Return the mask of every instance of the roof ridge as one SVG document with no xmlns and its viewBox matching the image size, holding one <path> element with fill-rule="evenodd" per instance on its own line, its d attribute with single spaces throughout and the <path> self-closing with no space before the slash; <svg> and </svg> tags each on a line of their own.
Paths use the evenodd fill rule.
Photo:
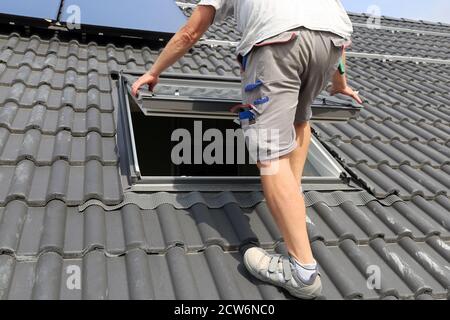
<svg viewBox="0 0 450 320">
<path fill-rule="evenodd" d="M 450 31 L 450 24 L 443 22 L 438 22 L 428 21 L 420 19 L 414 19 L 403 17 L 396 17 L 385 15 L 380 15 L 381 19 L 392 20 L 404 23 L 407 22 L 421 24 L 425 26 L 449 27 L 449 33 Z M 195 8 L 199 0 L 190 1 L 184 0 L 175 0 L 176 4 L 184 8 Z M 362 13 L 347 10 L 348 16 L 354 16 L 367 18 L 371 17 L 367 13 L 361 12 Z"/>
<path fill-rule="evenodd" d="M 450 29 L 450 24 L 443 22 L 438 22 L 428 21 L 420 19 L 416 19 L 400 17 L 396 17 L 385 15 L 381 15 L 381 19 L 392 20 L 405 23 L 406 22 L 421 24 L 425 25 L 426 26 L 430 26 L 449 27 Z M 361 12 L 362 13 L 351 11 L 347 11 L 347 13 L 351 16 L 356 16 L 361 17 L 368 18 L 370 17 L 367 13 Z"/>
</svg>

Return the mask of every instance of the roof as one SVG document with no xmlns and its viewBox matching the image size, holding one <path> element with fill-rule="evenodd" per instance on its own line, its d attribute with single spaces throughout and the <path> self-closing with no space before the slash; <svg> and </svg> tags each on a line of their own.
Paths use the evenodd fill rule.
<svg viewBox="0 0 450 320">
<path fill-rule="evenodd" d="M 67 38 L 64 34 L 51 34 L 47 32 L 11 30 L 0 33 L 0 282 L 0 299 L 151 299 L 289 299 L 283 291 L 254 279 L 244 270 L 241 252 L 249 243 L 257 242 L 270 251 L 285 252 L 285 246 L 260 192 L 132 193 L 126 192 L 127 180 L 122 173 L 116 144 L 118 96 L 115 74 L 121 70 L 144 71 L 153 63 L 160 49 L 154 45 L 110 39 L 92 42 Z M 449 124 L 450 120 L 450 66 L 445 64 L 390 61 L 382 57 L 361 58 L 348 55 L 349 82 L 365 97 L 364 109 L 359 116 L 341 124 L 314 123 L 314 133 L 351 175 L 350 191 L 310 191 L 305 193 L 311 244 L 324 278 L 324 299 L 445 299 L 449 297 L 450 275 L 450 162 Z M 447 59 L 450 48 L 450 36 L 419 35 L 406 31 L 374 30 L 356 26 L 353 51 Z M 174 74 L 199 74 L 238 77 L 239 73 L 232 45 L 213 46 L 202 43 L 168 71 Z M 450 34 L 449 25 L 383 18 L 383 25 Z M 239 36 L 233 29 L 233 19 L 213 27 L 206 37 L 235 42 Z M 81 290 L 70 290 L 66 284 L 70 273 L 69 266 L 78 266 L 82 272 Z M 379 291 L 367 286 L 368 268 L 379 266 L 382 277 Z M 353 14 L 352 20 L 363 24 L 367 17 Z"/>
</svg>

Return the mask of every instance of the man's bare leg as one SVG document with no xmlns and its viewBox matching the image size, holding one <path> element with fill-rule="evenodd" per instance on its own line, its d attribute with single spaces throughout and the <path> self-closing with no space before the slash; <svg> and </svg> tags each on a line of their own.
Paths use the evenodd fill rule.
<svg viewBox="0 0 450 320">
<path fill-rule="evenodd" d="M 259 164 L 260 167 L 274 174 L 261 175 L 261 179 L 266 200 L 269 208 L 281 231 L 289 253 L 299 262 L 303 264 L 311 264 L 315 263 L 312 253 L 307 232 L 306 223 L 306 213 L 304 200 L 299 191 L 299 182 L 292 171 L 290 157 L 283 157 L 279 160 Z"/>
<path fill-rule="evenodd" d="M 284 237 L 289 253 L 300 262 L 305 264 L 314 263 L 306 227 L 306 209 L 303 196 L 299 191 L 301 184 L 301 179 L 306 161 L 311 138 L 311 128 L 309 122 L 300 122 L 295 124 L 297 139 L 297 148 L 287 156 L 279 160 L 278 164 L 272 163 L 272 165 L 278 166 L 276 174 L 272 175 L 262 176 L 262 182 L 265 195 L 268 205 Z M 263 164 L 266 166 L 270 164 Z"/>
</svg>

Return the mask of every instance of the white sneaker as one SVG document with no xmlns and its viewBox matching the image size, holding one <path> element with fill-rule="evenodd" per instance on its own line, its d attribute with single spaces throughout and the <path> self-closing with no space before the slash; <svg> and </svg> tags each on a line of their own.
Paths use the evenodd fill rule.
<svg viewBox="0 0 450 320">
<path fill-rule="evenodd" d="M 293 296 L 303 299 L 314 299 L 321 295 L 322 286 L 319 272 L 311 278 L 311 283 L 304 283 L 298 275 L 295 267 L 288 257 L 277 254 L 270 254 L 261 248 L 256 247 L 248 248 L 244 255 L 244 263 L 248 271 L 254 276 L 260 280 L 284 288 Z"/>
</svg>

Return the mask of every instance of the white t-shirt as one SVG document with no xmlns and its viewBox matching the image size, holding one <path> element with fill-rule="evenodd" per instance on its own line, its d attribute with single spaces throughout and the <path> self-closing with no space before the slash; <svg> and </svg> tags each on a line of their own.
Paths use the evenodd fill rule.
<svg viewBox="0 0 450 320">
<path fill-rule="evenodd" d="M 344 8 L 339 0 L 201 0 L 199 5 L 212 5 L 216 10 L 215 21 L 220 21 L 229 16 L 234 14 L 237 21 L 238 30 L 242 33 L 242 38 L 240 43 L 237 48 L 237 53 L 245 55 L 250 51 L 255 44 L 289 30 L 299 27 L 303 27 L 313 30 L 331 32 L 340 36 L 345 39 L 349 40 L 353 31 L 352 24 Z"/>
</svg>

